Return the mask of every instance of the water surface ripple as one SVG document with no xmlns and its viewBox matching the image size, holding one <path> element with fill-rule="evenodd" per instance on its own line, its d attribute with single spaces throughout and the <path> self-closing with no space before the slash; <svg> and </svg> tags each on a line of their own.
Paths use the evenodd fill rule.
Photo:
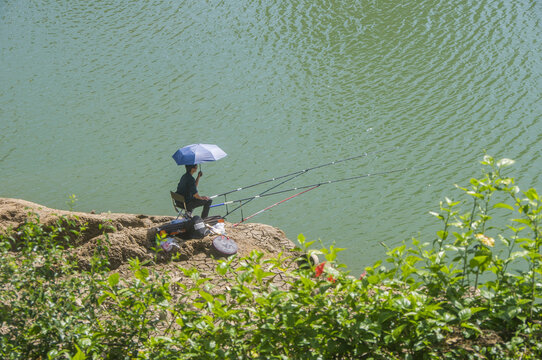
<svg viewBox="0 0 542 360">
<path fill-rule="evenodd" d="M 93 2 L 83 1 L 0 1 L 0 196 L 21 198 L 65 209 L 69 193 L 78 195 L 76 209 L 138 213 L 173 214 L 168 191 L 174 188 L 183 169 L 176 167 L 170 155 L 180 146 L 198 142 L 219 144 L 230 156 L 214 164 L 205 164 L 200 192 L 209 195 L 264 179 L 369 151 L 398 148 L 359 160 L 309 172 L 281 188 L 417 166 L 422 168 L 320 187 L 253 219 L 281 227 L 292 240 L 301 232 L 308 237 L 350 249 L 341 259 L 356 271 L 384 254 L 380 242 L 393 245 L 414 235 L 429 241 L 438 226 L 428 214 L 444 196 L 458 196 L 452 184 L 466 184 L 470 177 L 478 175 L 482 152 L 517 160 L 514 170 L 522 186 L 542 187 L 541 132 L 542 98 L 542 5 L 538 1 L 471 0 L 375 1 L 228 1 L 224 2 L 124 1 Z M 253 201 L 244 210 L 245 217 L 285 197 Z M 238 196 L 245 197 L 266 189 L 261 188 Z M 239 221 L 239 213 L 229 219 Z"/>
</svg>

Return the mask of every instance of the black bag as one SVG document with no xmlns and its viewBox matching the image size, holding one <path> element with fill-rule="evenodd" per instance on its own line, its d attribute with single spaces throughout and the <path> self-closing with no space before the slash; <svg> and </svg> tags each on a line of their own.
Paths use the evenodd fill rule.
<svg viewBox="0 0 542 360">
<path fill-rule="evenodd" d="M 197 216 L 193 216 L 191 220 L 190 230 L 190 234 L 191 238 L 196 238 L 200 239 L 206 236 L 209 232 L 209 231 L 206 226 L 204 221 L 201 217 Z"/>
<path fill-rule="evenodd" d="M 183 237 L 185 235 L 190 232 L 191 226 L 191 221 L 188 219 L 178 219 L 172 221 L 157 228 L 157 233 L 161 233 L 165 232 L 166 235 L 171 236 L 179 236 Z"/>
<path fill-rule="evenodd" d="M 174 220 L 172 222 L 159 226 L 161 227 L 156 228 L 158 233 L 167 235 L 168 236 L 177 236 L 185 240 L 197 238 L 200 239 L 206 236 L 209 232 L 204 221 L 201 217 L 197 216 L 192 216 L 194 217 Z"/>
</svg>

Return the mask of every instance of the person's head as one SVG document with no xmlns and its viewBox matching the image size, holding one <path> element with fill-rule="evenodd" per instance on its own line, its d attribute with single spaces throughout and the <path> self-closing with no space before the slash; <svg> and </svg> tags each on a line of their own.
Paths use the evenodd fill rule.
<svg viewBox="0 0 542 360">
<path fill-rule="evenodd" d="M 191 174 L 197 169 L 197 165 L 185 165 L 186 171 L 187 172 Z"/>
</svg>

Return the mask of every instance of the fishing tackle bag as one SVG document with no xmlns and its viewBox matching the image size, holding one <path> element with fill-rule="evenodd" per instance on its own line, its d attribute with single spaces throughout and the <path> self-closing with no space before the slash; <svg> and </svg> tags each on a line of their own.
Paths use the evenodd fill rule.
<svg viewBox="0 0 542 360">
<path fill-rule="evenodd" d="M 187 235 L 190 231 L 191 222 L 190 219 L 182 218 L 184 219 L 177 219 L 172 221 L 157 228 L 156 229 L 158 233 L 162 235 L 173 236 L 178 236 L 183 237 Z"/>
<path fill-rule="evenodd" d="M 190 233 L 190 237 L 192 238 L 196 238 L 200 239 L 206 236 L 209 232 L 204 221 L 201 217 L 197 216 L 193 216 L 190 221 L 192 223 L 189 225 Z"/>
<path fill-rule="evenodd" d="M 172 221 L 157 228 L 157 232 L 162 235 L 169 236 L 176 236 L 186 240 L 195 238 L 200 239 L 204 237 L 209 233 L 209 229 L 207 228 L 206 223 L 201 217 L 197 216 L 192 216 L 194 217 L 178 219 Z"/>
</svg>

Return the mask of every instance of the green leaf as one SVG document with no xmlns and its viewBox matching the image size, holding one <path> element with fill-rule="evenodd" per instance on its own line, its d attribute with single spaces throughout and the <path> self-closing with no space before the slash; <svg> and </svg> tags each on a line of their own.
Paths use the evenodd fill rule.
<svg viewBox="0 0 542 360">
<path fill-rule="evenodd" d="M 506 313 L 509 319 L 513 319 L 518 316 L 521 312 L 521 308 L 519 307 L 518 307 L 511 306 L 507 308 Z"/>
<path fill-rule="evenodd" d="M 84 337 L 79 340 L 78 343 L 85 348 L 87 348 L 91 346 L 92 344 L 92 340 L 89 338 Z"/>
<path fill-rule="evenodd" d="M 334 277 L 334 278 L 338 278 L 340 276 L 341 272 L 337 269 L 332 266 L 328 266 L 324 268 L 325 273 Z"/>
<path fill-rule="evenodd" d="M 86 356 L 85 355 L 77 345 L 74 346 L 77 348 L 77 352 L 72 358 L 72 360 L 85 360 L 86 358 Z"/>
<path fill-rule="evenodd" d="M 452 314 L 448 313 L 445 313 L 442 318 L 443 321 L 447 323 L 455 320 L 456 319 L 458 318 Z"/>
<path fill-rule="evenodd" d="M 531 224 L 531 222 L 525 219 L 512 219 L 512 221 L 525 224 L 530 226 Z"/>
<path fill-rule="evenodd" d="M 257 297 L 255 300 L 257 303 L 263 306 L 267 306 L 271 303 L 270 302 L 267 298 L 263 297 Z"/>
<path fill-rule="evenodd" d="M 486 299 L 490 300 L 494 298 L 495 296 L 495 294 L 493 292 L 483 289 L 480 292 L 481 296 Z"/>
<path fill-rule="evenodd" d="M 397 306 L 402 309 L 407 309 L 411 307 L 411 301 L 404 297 L 403 297 L 394 301 Z"/>
<path fill-rule="evenodd" d="M 404 329 L 407 325 L 408 324 L 402 324 L 393 330 L 392 335 L 393 339 L 396 340 L 398 339 Z"/>
<path fill-rule="evenodd" d="M 508 209 L 513 211 L 514 209 L 514 207 L 510 205 L 503 203 L 498 203 L 493 206 L 495 208 L 503 208 Z"/>
<path fill-rule="evenodd" d="M 396 315 L 396 313 L 392 311 L 387 311 L 383 310 L 379 315 L 378 319 L 378 323 L 383 324 L 387 322 L 390 319 L 394 318 Z"/>
<path fill-rule="evenodd" d="M 482 199 L 484 199 L 484 196 L 481 194 L 477 193 L 473 191 L 467 191 L 467 194 L 472 196 L 475 197 Z"/>
<path fill-rule="evenodd" d="M 467 189 L 458 185 L 459 184 L 454 184 L 455 187 L 463 191 L 467 191 Z"/>
<path fill-rule="evenodd" d="M 37 324 L 35 324 L 31 326 L 28 332 L 31 335 L 35 335 L 39 334 L 41 330 L 41 326 Z"/>
<path fill-rule="evenodd" d="M 516 233 L 520 232 L 522 230 L 526 228 L 524 227 L 516 228 L 512 226 L 508 225 L 506 225 L 510 230 Z"/>
<path fill-rule="evenodd" d="M 228 263 L 225 263 L 224 261 L 220 261 L 216 268 L 217 273 L 223 276 L 227 273 L 230 267 Z"/>
<path fill-rule="evenodd" d="M 512 253 L 511 253 L 509 258 L 511 261 L 519 258 L 523 258 L 527 256 L 530 253 L 527 251 L 517 251 Z"/>
<path fill-rule="evenodd" d="M 479 267 L 485 263 L 486 263 L 489 258 L 488 256 L 476 256 L 472 258 L 470 263 L 472 267 L 476 266 Z"/>
<path fill-rule="evenodd" d="M 103 295 L 98 298 L 98 304 L 100 304 L 101 305 L 106 298 L 109 297 L 116 301 L 118 300 L 116 295 L 108 291 L 104 291 Z"/>
<path fill-rule="evenodd" d="M 303 284 L 305 288 L 309 288 L 309 289 L 314 287 L 315 286 L 315 282 L 312 280 L 303 276 L 299 278 L 301 279 L 300 280 Z"/>
<path fill-rule="evenodd" d="M 472 316 L 472 312 L 470 308 L 466 308 L 460 311 L 459 310 L 458 316 L 461 322 L 468 320 Z"/>
<path fill-rule="evenodd" d="M 471 323 L 465 322 L 464 322 L 460 325 L 464 328 L 471 329 L 475 331 L 480 334 L 482 334 L 482 332 L 478 327 Z"/>
<path fill-rule="evenodd" d="M 214 299 L 212 295 L 202 290 L 199 291 L 200 296 L 208 302 L 213 302 Z"/>
<path fill-rule="evenodd" d="M 135 277 L 143 282 L 147 282 L 146 281 L 149 276 L 149 270 L 147 269 L 139 269 L 135 271 Z"/>
<path fill-rule="evenodd" d="M 492 165 L 494 162 L 494 158 L 491 156 L 486 154 L 486 156 L 485 154 L 481 163 L 483 165 Z"/>
<path fill-rule="evenodd" d="M 540 200 L 539 196 L 537 192 L 534 188 L 531 188 L 525 192 L 525 194 L 529 200 L 534 201 L 538 201 Z"/>
<path fill-rule="evenodd" d="M 111 288 L 115 287 L 118 283 L 120 278 L 120 275 L 117 273 L 112 273 L 108 278 L 108 282 Z"/>
<path fill-rule="evenodd" d="M 154 339 L 169 343 L 173 342 L 171 341 L 173 340 L 169 337 L 163 336 L 157 336 L 155 337 L 154 338 Z"/>
<path fill-rule="evenodd" d="M 475 314 L 481 311 L 487 310 L 487 308 L 485 307 L 474 307 L 472 308 L 471 309 L 471 313 L 474 314 Z"/>
</svg>

